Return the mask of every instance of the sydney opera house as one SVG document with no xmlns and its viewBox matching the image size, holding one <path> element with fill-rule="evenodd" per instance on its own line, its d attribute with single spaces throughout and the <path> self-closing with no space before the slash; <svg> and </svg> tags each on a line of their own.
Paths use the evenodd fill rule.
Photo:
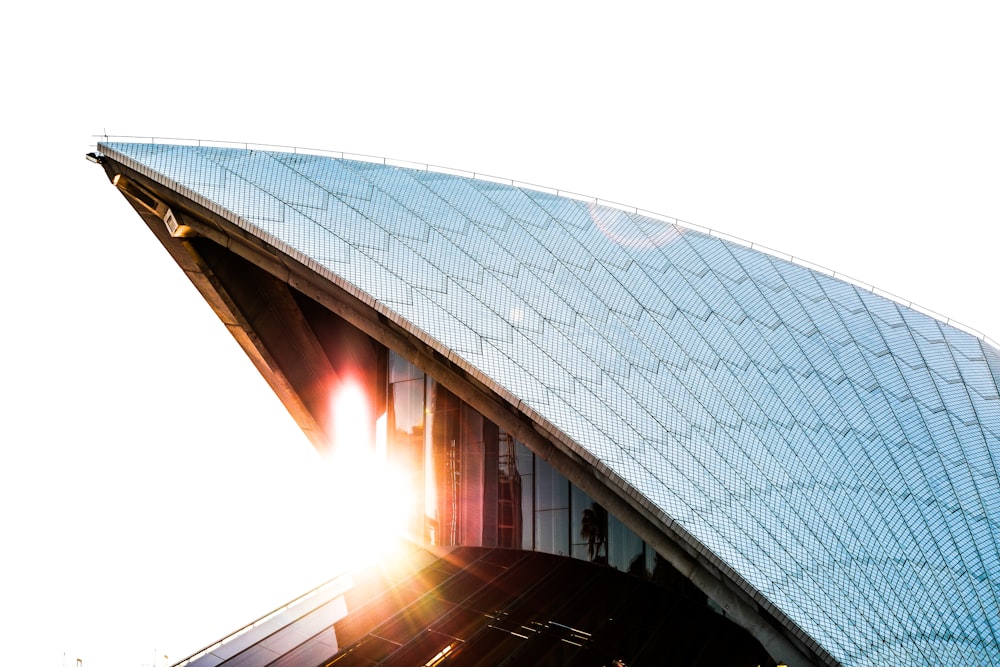
<svg viewBox="0 0 1000 667">
<path fill-rule="evenodd" d="M 404 529 L 417 545 L 404 565 L 341 577 L 184 661 L 197 666 L 324 665 L 987 665 L 1000 662 L 1000 350 L 987 340 L 847 280 L 671 220 L 511 181 L 354 156 L 239 146 L 104 141 L 91 155 L 222 320 L 319 451 L 355 448 L 401 471 L 412 494 Z M 331 407 L 350 390 L 363 396 L 347 416 Z"/>
</svg>

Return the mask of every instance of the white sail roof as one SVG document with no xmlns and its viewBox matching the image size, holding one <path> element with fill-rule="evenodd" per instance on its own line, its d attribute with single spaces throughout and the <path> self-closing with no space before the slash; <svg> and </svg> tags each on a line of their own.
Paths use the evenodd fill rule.
<svg viewBox="0 0 1000 667">
<path fill-rule="evenodd" d="M 630 492 L 764 604 L 786 616 L 835 659 L 845 664 L 995 664 L 1000 662 L 1000 352 L 976 337 L 854 285 L 743 246 L 642 215 L 521 187 L 429 171 L 315 155 L 217 147 L 105 143 L 98 150 L 203 204 L 339 284 L 411 331 L 522 410 L 562 434 L 592 461 L 624 481 Z"/>
</svg>

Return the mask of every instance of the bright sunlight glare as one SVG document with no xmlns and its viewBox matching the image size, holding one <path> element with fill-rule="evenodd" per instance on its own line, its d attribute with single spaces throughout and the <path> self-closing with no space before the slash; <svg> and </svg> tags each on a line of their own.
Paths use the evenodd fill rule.
<svg viewBox="0 0 1000 667">
<path fill-rule="evenodd" d="M 336 443 L 333 456 L 327 461 L 331 468 L 331 488 L 332 513 L 336 518 L 335 529 L 341 544 L 350 545 L 343 555 L 346 567 L 356 567 L 365 564 L 374 558 L 389 558 L 404 538 L 409 515 L 416 505 L 413 489 L 404 474 L 384 461 L 384 448 L 374 448 L 369 423 L 370 407 L 363 391 L 356 385 L 348 383 L 334 397 L 334 410 Z"/>
<path fill-rule="evenodd" d="M 333 406 L 334 430 L 334 447 L 336 451 L 354 454 L 368 451 L 371 445 L 371 408 L 362 388 L 353 382 L 345 382 L 335 395 Z"/>
</svg>

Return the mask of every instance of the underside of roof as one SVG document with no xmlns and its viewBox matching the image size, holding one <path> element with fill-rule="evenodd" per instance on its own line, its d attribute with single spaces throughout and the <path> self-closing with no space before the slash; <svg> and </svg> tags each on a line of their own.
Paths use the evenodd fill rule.
<svg viewBox="0 0 1000 667">
<path fill-rule="evenodd" d="M 997 350 L 964 332 L 830 276 L 662 220 L 501 183 L 324 156 L 212 147 L 109 143 L 99 146 L 108 173 L 199 288 L 318 447 L 324 447 L 330 425 L 311 389 L 336 380 L 341 367 L 366 368 L 364 357 L 331 365 L 317 338 L 284 336 L 289 318 L 312 317 L 308 303 L 317 303 L 341 321 L 408 358 L 521 439 L 619 516 L 765 644 L 784 641 L 808 659 L 849 664 L 997 663 L 1000 628 L 1000 480 L 1000 371 Z"/>
</svg>

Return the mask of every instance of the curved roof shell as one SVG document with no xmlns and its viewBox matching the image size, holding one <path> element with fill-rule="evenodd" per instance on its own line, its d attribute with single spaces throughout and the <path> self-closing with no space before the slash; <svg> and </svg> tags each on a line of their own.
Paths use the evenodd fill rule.
<svg viewBox="0 0 1000 667">
<path fill-rule="evenodd" d="M 573 448 L 623 493 L 646 509 L 827 657 L 844 664 L 1000 664 L 1000 351 L 967 333 L 844 281 L 728 241 L 643 215 L 504 183 L 327 156 L 220 147 L 103 143 L 99 151 L 206 207 L 348 290 L 432 347 Z"/>
</svg>

